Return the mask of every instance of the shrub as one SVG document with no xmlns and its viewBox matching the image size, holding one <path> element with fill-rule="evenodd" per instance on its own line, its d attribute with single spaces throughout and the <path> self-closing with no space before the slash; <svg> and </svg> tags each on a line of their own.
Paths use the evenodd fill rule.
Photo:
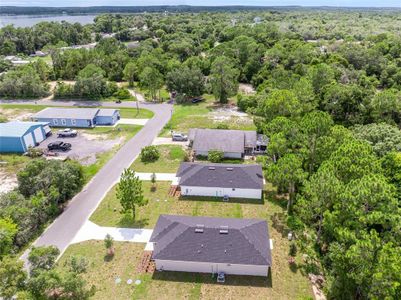
<svg viewBox="0 0 401 300">
<path fill-rule="evenodd" d="M 147 146 L 141 149 L 141 161 L 144 162 L 153 162 L 159 159 L 160 155 L 160 153 L 156 146 Z"/>
<path fill-rule="evenodd" d="M 217 163 L 221 162 L 223 159 L 224 153 L 222 151 L 218 150 L 210 150 L 208 154 L 208 159 L 210 162 Z"/>
<path fill-rule="evenodd" d="M 224 123 L 219 123 L 216 127 L 216 129 L 229 129 L 229 128 L 228 124 Z"/>
<path fill-rule="evenodd" d="M 88 260 L 83 256 L 71 256 L 69 260 L 66 264 L 69 265 L 69 271 L 77 274 L 85 273 L 87 269 L 88 264 Z"/>
<path fill-rule="evenodd" d="M 129 89 L 122 88 L 120 89 L 116 92 L 113 95 L 117 98 L 121 100 L 126 100 L 131 98 L 131 95 L 129 91 L 127 90 Z"/>
<path fill-rule="evenodd" d="M 42 156 L 43 154 L 43 149 L 31 147 L 29 147 L 27 153 L 28 156 L 32 158 L 37 158 Z"/>
<path fill-rule="evenodd" d="M 292 242 L 290 245 L 289 254 L 290 256 L 295 257 L 297 254 L 297 247 L 295 243 L 296 242 Z"/>
</svg>

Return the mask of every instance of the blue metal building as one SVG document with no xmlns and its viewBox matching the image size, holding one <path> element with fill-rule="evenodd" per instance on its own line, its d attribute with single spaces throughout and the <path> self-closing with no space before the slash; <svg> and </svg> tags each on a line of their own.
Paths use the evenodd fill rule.
<svg viewBox="0 0 401 300">
<path fill-rule="evenodd" d="M 47 137 L 50 132 L 49 123 L 45 122 L 20 122 L 15 121 L 11 122 L 5 123 L 0 123 L 0 153 L 25 153 L 29 147 L 33 147 L 37 145 L 41 142 Z"/>
<path fill-rule="evenodd" d="M 103 125 L 114 125 L 120 117 L 119 110 L 115 109 L 84 108 L 63 108 L 49 107 L 35 114 L 32 119 L 35 121 L 49 122 L 51 127 L 70 127 L 87 128 L 91 128 L 96 126 L 96 124 Z"/>
</svg>

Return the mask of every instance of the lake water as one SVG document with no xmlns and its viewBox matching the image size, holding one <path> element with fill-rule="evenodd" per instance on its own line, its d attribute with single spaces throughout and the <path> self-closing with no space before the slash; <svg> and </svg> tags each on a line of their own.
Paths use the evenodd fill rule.
<svg viewBox="0 0 401 300">
<path fill-rule="evenodd" d="M 77 22 L 83 25 L 92 23 L 96 15 L 86 14 L 88 15 L 20 15 L 16 16 L 6 15 L 0 15 L 0 28 L 8 25 L 12 24 L 16 27 L 29 27 L 34 25 L 40 22 L 47 21 L 55 21 L 57 22 L 66 21 L 70 23 L 74 23 Z"/>
</svg>

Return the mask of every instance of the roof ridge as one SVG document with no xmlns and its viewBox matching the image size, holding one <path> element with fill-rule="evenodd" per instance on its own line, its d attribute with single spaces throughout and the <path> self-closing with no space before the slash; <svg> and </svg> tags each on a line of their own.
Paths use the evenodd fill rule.
<svg viewBox="0 0 401 300">
<path fill-rule="evenodd" d="M 263 220 L 256 222 L 252 224 L 247 225 L 239 229 L 239 230 L 244 237 L 252 246 L 260 255 L 266 263 L 271 265 L 271 262 L 267 261 L 266 257 L 263 254 L 260 250 L 256 248 L 254 243 L 250 241 L 247 235 L 242 232 L 242 230 L 248 227 L 250 227 L 256 225 L 257 223 L 266 222 Z M 269 247 L 268 245 L 269 249 L 270 249 L 270 244 Z"/>
</svg>

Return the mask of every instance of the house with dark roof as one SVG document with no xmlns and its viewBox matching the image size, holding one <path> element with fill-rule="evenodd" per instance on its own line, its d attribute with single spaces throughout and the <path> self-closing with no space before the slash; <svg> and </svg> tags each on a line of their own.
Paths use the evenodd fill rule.
<svg viewBox="0 0 401 300">
<path fill-rule="evenodd" d="M 178 185 L 181 191 L 181 195 L 188 196 L 198 196 L 221 197 L 227 196 L 234 198 L 240 198 L 261 199 L 264 184 L 263 179 L 263 172 L 261 166 L 256 164 L 232 164 L 202 163 L 182 162 L 176 174 Z"/>
<path fill-rule="evenodd" d="M 267 276 L 272 263 L 267 221 L 259 219 L 246 219 L 199 217 L 172 215 L 160 215 L 149 242 L 153 242 L 153 252 L 152 257 L 155 262 L 157 270 L 189 272 L 211 273 L 213 274 L 223 272 L 227 274 L 242 275 Z"/>
<path fill-rule="evenodd" d="M 48 122 L 53 127 L 73 127 L 88 128 L 94 127 L 97 125 L 114 125 L 120 118 L 120 113 L 118 109 L 110 109 L 88 108 L 67 108 L 49 107 L 42 110 L 35 114 L 32 118 L 33 121 Z"/>
<path fill-rule="evenodd" d="M 190 129 L 188 137 L 189 137 L 190 145 L 196 156 L 207 156 L 210 150 L 221 150 L 226 158 L 242 158 L 246 155 L 251 155 L 266 152 L 267 140 L 265 136 L 257 134 L 256 131 L 233 130 L 211 129 Z"/>
</svg>

